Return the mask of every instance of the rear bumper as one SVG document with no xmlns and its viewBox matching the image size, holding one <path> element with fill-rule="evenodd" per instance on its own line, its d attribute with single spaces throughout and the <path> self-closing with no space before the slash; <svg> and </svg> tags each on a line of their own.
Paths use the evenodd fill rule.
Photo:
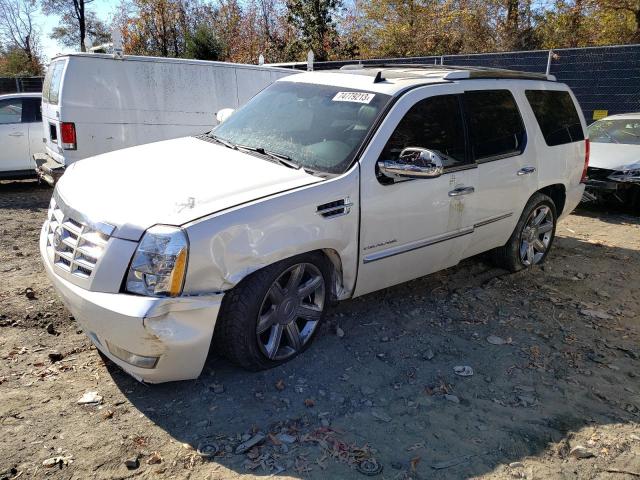
<svg viewBox="0 0 640 480">
<path fill-rule="evenodd" d="M 32 155 L 36 166 L 35 171 L 39 179 L 47 183 L 51 186 L 54 186 L 57 181 L 62 175 L 65 169 L 65 166 L 59 163 L 51 156 L 45 153 L 40 153 Z"/>
<path fill-rule="evenodd" d="M 153 298 L 117 293 L 92 292 L 77 286 L 63 279 L 54 272 L 46 252 L 46 235 L 41 234 L 40 249 L 46 272 L 55 289 L 80 326 L 100 351 L 129 374 L 141 381 L 152 383 L 198 378 L 207 357 L 223 294 L 170 298 Z M 141 368 L 117 357 L 112 350 L 122 349 L 140 356 L 157 358 L 154 368 Z"/>
</svg>

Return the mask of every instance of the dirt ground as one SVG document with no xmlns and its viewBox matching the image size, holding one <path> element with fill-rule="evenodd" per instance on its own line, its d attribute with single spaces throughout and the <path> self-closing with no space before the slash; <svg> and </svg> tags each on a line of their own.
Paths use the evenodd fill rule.
<svg viewBox="0 0 640 480">
<path fill-rule="evenodd" d="M 51 191 L 29 182 L 3 182 L 0 189 L 0 478 L 200 478 L 221 479 L 265 477 L 324 479 L 363 479 L 367 467 L 383 466 L 379 479 L 510 478 L 584 478 L 624 480 L 640 477 L 640 221 L 638 217 L 603 211 L 578 211 L 561 223 L 552 253 L 543 267 L 509 275 L 477 257 L 446 271 L 344 303 L 331 311 L 313 347 L 288 365 L 266 372 L 248 374 L 212 354 L 198 380 L 151 386 L 140 384 L 101 358 L 58 299 L 43 272 L 36 243 Z M 99 405 L 77 404 L 85 392 L 97 392 L 103 399 Z M 261 443 L 244 453 L 235 454 L 240 442 L 264 437 Z M 463 377 L 453 372 L 455 366 L 471 366 L 474 375 Z"/>
</svg>

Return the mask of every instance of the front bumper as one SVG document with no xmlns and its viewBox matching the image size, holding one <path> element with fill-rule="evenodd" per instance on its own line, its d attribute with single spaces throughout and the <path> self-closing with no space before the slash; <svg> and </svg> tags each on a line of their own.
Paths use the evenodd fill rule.
<svg viewBox="0 0 640 480">
<path fill-rule="evenodd" d="M 90 291 L 73 284 L 57 275 L 47 253 L 46 232 L 43 228 L 40 239 L 40 251 L 47 275 L 66 306 L 81 327 L 98 349 L 124 370 L 140 381 L 156 383 L 197 378 L 201 372 L 208 354 L 223 294 L 169 298 L 152 298 L 119 293 L 107 293 Z M 142 368 L 123 361 L 110 351 L 108 344 L 141 356 L 158 358 L 154 368 Z"/>
</svg>

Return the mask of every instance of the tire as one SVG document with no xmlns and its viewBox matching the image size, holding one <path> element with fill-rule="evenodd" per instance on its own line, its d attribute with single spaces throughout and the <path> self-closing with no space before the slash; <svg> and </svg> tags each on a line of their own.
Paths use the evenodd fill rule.
<svg viewBox="0 0 640 480">
<path fill-rule="evenodd" d="M 329 260 L 320 253 L 308 253 L 283 260 L 251 274 L 224 296 L 214 338 L 214 347 L 230 361 L 248 370 L 257 371 L 272 368 L 293 359 L 309 347 L 323 320 L 330 298 L 332 272 Z M 294 341 L 297 332 L 298 340 Z"/>
<path fill-rule="evenodd" d="M 535 193 L 528 201 L 516 226 L 511 236 L 505 245 L 494 250 L 493 258 L 496 265 L 512 272 L 518 271 L 544 262 L 552 246 L 555 235 L 557 216 L 555 204 L 551 198 L 541 193 Z M 546 211 L 547 213 L 537 226 L 531 223 L 534 218 Z M 533 256 L 529 245 L 533 245 Z M 536 231 L 531 231 L 531 228 L 536 228 Z M 544 249 L 538 248 L 544 245 Z M 534 241 L 537 237 L 538 242 Z M 523 247 L 526 243 L 527 248 Z"/>
</svg>

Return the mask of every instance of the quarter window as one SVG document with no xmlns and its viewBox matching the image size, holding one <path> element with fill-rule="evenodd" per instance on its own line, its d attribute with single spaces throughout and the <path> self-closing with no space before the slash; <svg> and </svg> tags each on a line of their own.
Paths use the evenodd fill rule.
<svg viewBox="0 0 640 480">
<path fill-rule="evenodd" d="M 397 160 L 402 150 L 408 147 L 418 147 L 431 150 L 440 155 L 446 169 L 466 163 L 464 124 L 458 97 L 454 95 L 443 96 L 431 97 L 418 102 L 408 111 L 391 136 L 381 154 L 380 160 Z"/>
<path fill-rule="evenodd" d="M 511 92 L 507 90 L 482 90 L 465 92 L 465 105 L 469 123 L 471 146 L 474 159 L 478 161 L 487 161 L 521 154 L 524 150 L 526 142 L 526 131 L 519 110 Z"/>
<path fill-rule="evenodd" d="M 584 134 L 578 113 L 569 92 L 565 91 L 535 90 L 526 90 L 525 94 L 531 106 L 541 131 L 548 146 L 555 146 L 584 140 Z"/>
<path fill-rule="evenodd" d="M 22 99 L 10 99 L 6 100 L 0 101 L 0 124 L 6 124 L 21 123 L 22 115 Z"/>
</svg>

